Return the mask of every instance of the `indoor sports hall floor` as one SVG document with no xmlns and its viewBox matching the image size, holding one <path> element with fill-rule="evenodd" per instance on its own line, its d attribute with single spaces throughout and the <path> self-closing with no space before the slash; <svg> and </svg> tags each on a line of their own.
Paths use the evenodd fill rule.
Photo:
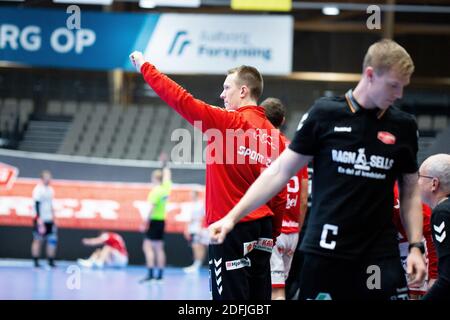
<svg viewBox="0 0 450 320">
<path fill-rule="evenodd" d="M 0 300 L 21 299 L 30 300 L 86 300 L 169 300 L 210 300 L 208 276 L 208 271 L 205 267 L 197 274 L 185 274 L 181 268 L 167 268 L 165 272 L 165 280 L 161 283 L 150 283 L 140 284 L 139 280 L 146 276 L 146 270 L 144 266 L 130 266 L 124 269 L 107 269 L 101 270 L 80 268 L 73 262 L 58 261 L 55 269 L 48 268 L 46 262 L 42 260 L 40 268 L 33 268 L 31 260 L 0 259 Z"/>
</svg>

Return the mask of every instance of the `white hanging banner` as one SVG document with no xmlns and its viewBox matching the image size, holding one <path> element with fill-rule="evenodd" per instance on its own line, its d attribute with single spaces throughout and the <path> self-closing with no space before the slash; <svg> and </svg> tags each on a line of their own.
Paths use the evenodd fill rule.
<svg viewBox="0 0 450 320">
<path fill-rule="evenodd" d="M 268 15 L 261 16 L 249 15 L 241 15 L 235 16 L 225 15 L 162 14 L 148 42 L 144 55 L 146 58 L 162 71 L 168 73 L 189 73 L 224 74 L 226 70 L 241 65 L 250 65 L 255 67 L 264 74 L 283 75 L 290 74 L 292 70 L 293 28 L 293 20 L 291 16 Z"/>
</svg>

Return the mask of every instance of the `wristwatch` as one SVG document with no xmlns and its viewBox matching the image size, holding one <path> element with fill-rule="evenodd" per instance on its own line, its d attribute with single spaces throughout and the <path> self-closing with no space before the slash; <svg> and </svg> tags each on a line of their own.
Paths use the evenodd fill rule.
<svg viewBox="0 0 450 320">
<path fill-rule="evenodd" d="M 410 243 L 408 248 L 408 252 L 410 252 L 412 247 L 418 248 L 423 255 L 425 252 L 425 247 L 423 242 L 416 242 L 414 243 Z"/>
</svg>

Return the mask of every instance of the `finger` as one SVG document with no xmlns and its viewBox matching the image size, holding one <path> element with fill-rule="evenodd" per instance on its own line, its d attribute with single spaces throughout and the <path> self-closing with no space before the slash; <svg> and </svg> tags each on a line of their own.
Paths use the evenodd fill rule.
<svg viewBox="0 0 450 320">
<path fill-rule="evenodd" d="M 219 229 L 215 229 L 211 231 L 210 238 L 211 243 L 215 244 L 219 244 L 223 243 L 225 237 L 223 231 Z"/>
<path fill-rule="evenodd" d="M 425 270 L 420 268 L 414 268 L 414 270 L 412 274 L 410 276 L 411 281 L 411 285 L 416 286 L 420 286 L 422 283 L 425 277 Z"/>
<path fill-rule="evenodd" d="M 214 228 L 210 228 L 209 231 L 210 240 L 213 244 L 214 243 L 217 241 L 217 230 Z"/>
<path fill-rule="evenodd" d="M 218 237 L 218 243 L 220 244 L 224 242 L 226 235 L 226 233 L 224 229 L 222 229 Z"/>
<path fill-rule="evenodd" d="M 413 270 L 412 263 L 407 263 L 407 274 L 409 275 L 413 273 Z"/>
<path fill-rule="evenodd" d="M 409 284 L 410 286 L 415 287 L 420 287 L 422 283 L 422 281 L 416 277 L 414 277 L 414 278 Z"/>
<path fill-rule="evenodd" d="M 425 269 L 421 269 L 420 272 L 419 278 L 421 282 L 424 281 L 424 280 L 426 276 L 426 271 Z"/>
</svg>

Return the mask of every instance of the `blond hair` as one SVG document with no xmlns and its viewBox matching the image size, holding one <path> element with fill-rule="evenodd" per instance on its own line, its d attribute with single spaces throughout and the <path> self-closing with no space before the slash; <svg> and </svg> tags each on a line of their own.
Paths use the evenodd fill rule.
<svg viewBox="0 0 450 320">
<path fill-rule="evenodd" d="M 250 91 L 250 95 L 253 99 L 257 100 L 261 97 L 263 90 L 263 79 L 261 75 L 257 69 L 251 66 L 242 65 L 242 66 L 234 68 L 228 70 L 228 75 L 236 73 L 237 75 L 237 80 L 240 85 L 246 85 Z"/>
<path fill-rule="evenodd" d="M 368 67 L 372 67 L 376 73 L 380 75 L 387 71 L 394 70 L 403 76 L 410 77 L 414 71 L 414 64 L 408 52 L 401 46 L 393 40 L 383 39 L 371 45 L 368 50 L 364 58 L 363 67 L 363 72 Z"/>
</svg>

